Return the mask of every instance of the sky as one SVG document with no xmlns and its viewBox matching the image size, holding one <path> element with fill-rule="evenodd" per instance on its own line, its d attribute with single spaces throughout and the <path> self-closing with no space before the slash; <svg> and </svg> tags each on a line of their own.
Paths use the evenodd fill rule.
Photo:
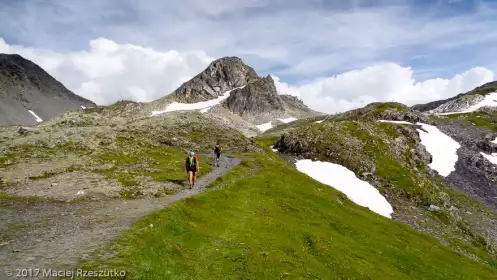
<svg viewBox="0 0 497 280">
<path fill-rule="evenodd" d="M 177 87 L 206 68 L 211 61 L 224 56 L 237 56 L 257 71 L 260 76 L 273 75 L 279 93 L 299 96 L 307 105 L 322 112 L 333 113 L 360 107 L 376 101 L 396 101 L 411 105 L 450 97 L 493 80 L 497 71 L 497 1 L 469 0 L 274 0 L 168 0 L 0 0 L 0 53 L 18 53 L 38 64 L 72 91 L 101 105 L 107 105 L 123 99 L 145 102 L 154 100 L 170 93 Z"/>
</svg>

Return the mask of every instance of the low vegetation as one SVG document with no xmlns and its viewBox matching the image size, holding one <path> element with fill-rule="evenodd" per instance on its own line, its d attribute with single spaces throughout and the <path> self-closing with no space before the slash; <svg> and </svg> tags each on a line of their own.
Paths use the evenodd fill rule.
<svg viewBox="0 0 497 280">
<path fill-rule="evenodd" d="M 86 263 L 84 267 L 94 269 L 108 267 L 127 270 L 129 278 L 138 279 L 295 279 L 303 278 L 322 279 L 336 278 L 361 279 L 492 279 L 497 271 L 490 266 L 472 260 L 442 245 L 435 239 L 417 231 L 400 222 L 389 220 L 351 202 L 342 194 L 303 175 L 266 149 L 266 154 L 246 154 L 243 158 L 243 166 L 236 168 L 212 185 L 223 187 L 177 203 L 168 208 L 149 215 L 124 234 L 109 248 L 102 249 L 117 252 L 113 256 Z M 285 176 L 275 176 L 274 170 L 278 170 Z"/>
<path fill-rule="evenodd" d="M 487 129 L 493 132 L 497 132 L 497 111 L 477 111 L 470 113 L 453 114 L 445 116 L 438 117 L 438 121 L 442 122 L 451 121 L 462 121 L 470 125 L 473 125 L 482 128 Z"/>
</svg>

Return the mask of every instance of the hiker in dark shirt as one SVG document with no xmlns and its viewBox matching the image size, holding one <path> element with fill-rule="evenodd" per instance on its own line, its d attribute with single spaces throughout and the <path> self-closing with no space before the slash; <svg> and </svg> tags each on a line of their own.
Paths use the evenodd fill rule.
<svg viewBox="0 0 497 280">
<path fill-rule="evenodd" d="M 218 168 L 219 166 L 220 157 L 222 153 L 222 148 L 220 142 L 220 140 L 218 140 L 216 145 L 214 149 L 214 152 L 216 156 L 216 160 L 217 166 Z"/>
<path fill-rule="evenodd" d="M 185 171 L 190 174 L 189 175 L 189 179 L 190 189 L 195 185 L 196 181 L 196 174 L 199 170 L 199 162 L 198 158 L 195 154 L 194 152 L 190 152 L 189 156 L 186 158 L 185 167 Z"/>
</svg>

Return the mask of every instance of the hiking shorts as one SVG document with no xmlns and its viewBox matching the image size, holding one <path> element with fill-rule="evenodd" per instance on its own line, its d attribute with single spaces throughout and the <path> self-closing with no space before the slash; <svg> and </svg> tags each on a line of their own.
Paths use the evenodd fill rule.
<svg viewBox="0 0 497 280">
<path fill-rule="evenodd" d="M 190 171 L 194 173 L 197 172 L 196 166 L 192 166 L 194 167 L 188 167 L 187 171 L 188 169 L 188 172 L 190 172 Z"/>
<path fill-rule="evenodd" d="M 216 158 L 219 159 L 221 155 L 221 153 L 216 153 Z"/>
</svg>

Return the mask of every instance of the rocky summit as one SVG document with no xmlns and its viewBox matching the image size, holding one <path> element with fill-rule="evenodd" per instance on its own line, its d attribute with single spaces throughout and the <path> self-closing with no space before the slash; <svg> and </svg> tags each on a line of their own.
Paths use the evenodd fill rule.
<svg viewBox="0 0 497 280">
<path fill-rule="evenodd" d="M 0 54 L 0 125 L 33 125 L 68 111 L 78 110 L 82 108 L 96 106 L 96 104 L 73 93 L 46 72 L 40 67 L 34 63 L 16 54 Z"/>
<path fill-rule="evenodd" d="M 256 126 L 266 123 L 282 123 L 281 119 L 288 121 L 314 116 L 323 115 L 309 108 L 298 97 L 286 95 L 279 95 L 272 76 L 259 77 L 255 70 L 236 57 L 226 57 L 213 61 L 204 71 L 182 85 L 171 94 L 147 104 L 135 110 L 143 115 L 150 114 L 161 114 L 173 111 L 199 110 L 211 117 L 236 129 L 241 131 L 248 136 L 253 136 L 261 132 Z M 213 103 L 208 105 L 205 103 Z"/>
<path fill-rule="evenodd" d="M 253 68 L 247 65 L 238 57 L 225 57 L 214 61 L 202 72 L 190 80 L 184 83 L 172 93 L 164 98 L 170 101 L 174 101 L 182 103 L 194 103 L 214 99 L 222 95 L 226 92 L 235 88 L 244 86 L 253 81 L 258 79 L 257 74 Z"/>
</svg>

